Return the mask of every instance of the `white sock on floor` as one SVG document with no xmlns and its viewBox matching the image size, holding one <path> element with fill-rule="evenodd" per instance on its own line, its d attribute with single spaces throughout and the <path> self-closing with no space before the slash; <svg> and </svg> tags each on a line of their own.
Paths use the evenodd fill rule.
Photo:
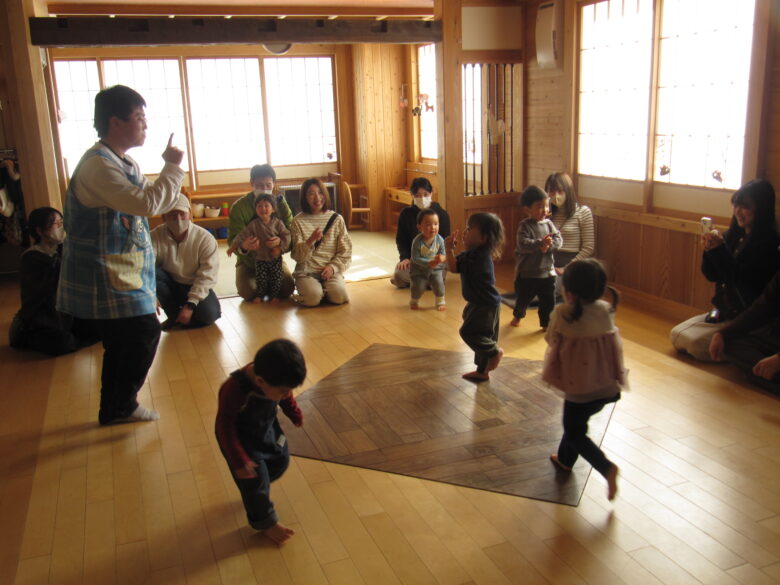
<svg viewBox="0 0 780 585">
<path fill-rule="evenodd" d="M 144 422 L 157 420 L 161 417 L 158 412 L 139 405 L 128 417 L 116 420 L 112 422 Z"/>
</svg>

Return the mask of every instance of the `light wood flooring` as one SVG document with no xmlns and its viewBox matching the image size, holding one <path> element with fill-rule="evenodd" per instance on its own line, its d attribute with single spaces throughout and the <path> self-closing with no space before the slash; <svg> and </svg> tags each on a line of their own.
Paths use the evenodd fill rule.
<svg viewBox="0 0 780 585">
<path fill-rule="evenodd" d="M 240 500 L 212 437 L 217 389 L 228 372 L 250 361 L 255 350 L 267 340 L 284 335 L 301 343 L 310 371 L 302 392 L 372 344 L 391 344 L 460 352 L 467 351 L 457 334 L 462 306 L 457 275 L 447 278 L 447 312 L 435 312 L 431 295 L 423 296 L 423 311 L 408 310 L 408 291 L 394 290 L 385 279 L 350 284 L 351 303 L 303 310 L 288 304 L 260 306 L 225 300 L 222 319 L 208 329 L 165 333 L 141 400 L 162 412 L 160 422 L 104 428 L 96 427 L 101 351 L 99 346 L 53 360 L 0 347 L 0 376 L 4 408 L 0 417 L 0 584 L 282 584 L 561 585 L 660 584 L 766 585 L 780 582 L 780 415 L 778 400 L 742 384 L 728 365 L 699 366 L 671 353 L 666 336 L 672 323 L 628 306 L 617 310 L 633 389 L 617 404 L 602 445 L 621 468 L 617 500 L 608 503 L 603 478 L 592 472 L 577 508 L 297 457 L 272 492 L 281 520 L 297 532 L 291 541 L 279 549 L 247 527 Z M 507 328 L 511 313 L 503 310 L 501 343 L 509 357 L 539 360 L 545 345 L 532 317 L 518 329 Z M 18 305 L 18 286 L 9 278 L 0 281 L 0 335 L 7 340 L 7 326 Z"/>
</svg>

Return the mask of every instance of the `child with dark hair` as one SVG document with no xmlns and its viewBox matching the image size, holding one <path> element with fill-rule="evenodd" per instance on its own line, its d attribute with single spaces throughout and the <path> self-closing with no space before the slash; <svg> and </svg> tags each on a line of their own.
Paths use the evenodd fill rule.
<svg viewBox="0 0 780 585">
<path fill-rule="evenodd" d="M 549 211 L 549 198 L 546 192 L 537 186 L 529 186 L 521 194 L 520 202 L 528 216 L 519 224 L 516 239 L 516 249 L 515 288 L 516 300 L 510 325 L 517 327 L 526 314 L 526 309 L 533 298 L 538 296 L 539 302 L 538 312 L 540 325 L 544 330 L 548 326 L 550 314 L 555 304 L 555 275 L 553 252 L 561 247 L 562 239 L 559 231 L 548 217 Z"/>
<path fill-rule="evenodd" d="M 462 237 L 465 250 L 456 256 L 459 233 L 457 230 L 445 239 L 445 246 L 448 265 L 452 272 L 461 274 L 462 294 L 467 303 L 463 313 L 463 324 L 460 330 L 460 334 L 465 343 L 475 352 L 474 360 L 477 370 L 462 375 L 464 379 L 480 383 L 489 379 L 489 372 L 497 368 L 504 352 L 498 345 L 500 306 L 500 296 L 495 286 L 494 260 L 501 257 L 505 239 L 503 225 L 499 217 L 492 213 L 477 213 L 470 216 Z"/>
<path fill-rule="evenodd" d="M 261 194 L 256 197 L 255 209 L 256 217 L 251 221 L 234 237 L 231 245 L 227 251 L 229 257 L 235 252 L 247 238 L 256 238 L 260 243 L 259 248 L 246 252 L 254 258 L 256 296 L 251 302 L 258 303 L 265 301 L 277 302 L 283 278 L 282 254 L 289 246 L 291 237 L 290 232 L 276 213 L 276 202 L 274 196 L 267 194 Z"/>
<path fill-rule="evenodd" d="M 626 371 L 623 366 L 622 343 L 613 319 L 618 300 L 618 292 L 607 284 L 607 277 L 603 267 L 596 259 L 572 261 L 564 270 L 563 279 L 565 302 L 554 310 L 545 338 L 549 346 L 546 354 L 542 379 L 564 393 L 563 434 L 557 453 L 550 456 L 551 461 L 562 471 L 570 472 L 580 454 L 608 481 L 608 500 L 614 499 L 617 489 L 618 468 L 587 435 L 589 418 L 603 409 L 605 405 L 619 400 L 621 388 L 626 385 Z M 611 293 L 612 303 L 600 300 L 607 289 Z"/>
<path fill-rule="evenodd" d="M 427 208 L 420 211 L 417 218 L 417 228 L 420 233 L 412 240 L 410 273 L 411 283 L 411 293 L 410 308 L 414 310 L 419 309 L 419 300 L 429 284 L 434 292 L 437 311 L 445 311 L 444 293 L 445 295 L 444 272 L 446 259 L 444 243 L 444 239 L 439 234 L 439 220 L 437 212 L 433 209 Z"/>
<path fill-rule="evenodd" d="M 218 410 L 215 423 L 216 438 L 235 482 L 240 491 L 250 527 L 262 532 L 277 544 L 284 544 L 295 532 L 280 523 L 270 498 L 270 484 L 282 476 L 289 464 L 289 449 L 277 417 L 277 405 L 297 427 L 303 425 L 303 416 L 292 394 L 293 389 L 301 385 L 306 377 L 306 367 L 304 357 L 296 344 L 286 339 L 277 339 L 266 344 L 258 350 L 253 362 L 232 373 L 220 389 Z"/>
</svg>

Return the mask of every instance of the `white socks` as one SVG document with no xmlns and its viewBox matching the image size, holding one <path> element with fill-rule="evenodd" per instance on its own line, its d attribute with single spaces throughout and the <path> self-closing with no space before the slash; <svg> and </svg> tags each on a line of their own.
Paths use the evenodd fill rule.
<svg viewBox="0 0 780 585">
<path fill-rule="evenodd" d="M 158 412 L 144 407 L 140 405 L 127 417 L 113 420 L 112 423 L 137 422 L 145 422 L 158 420 L 160 416 Z"/>
</svg>

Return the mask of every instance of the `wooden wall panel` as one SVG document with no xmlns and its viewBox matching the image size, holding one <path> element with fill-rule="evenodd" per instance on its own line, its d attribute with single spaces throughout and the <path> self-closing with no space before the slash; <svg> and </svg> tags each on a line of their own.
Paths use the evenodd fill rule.
<svg viewBox="0 0 780 585">
<path fill-rule="evenodd" d="M 464 201 L 464 208 L 463 225 L 465 225 L 469 215 L 480 212 L 488 212 L 495 213 L 502 221 L 505 232 L 505 248 L 499 263 L 514 263 L 514 251 L 516 247 L 516 229 L 520 222 L 525 216 L 518 202 L 519 193 L 505 193 L 507 194 L 489 195 L 474 197 L 466 197 Z"/>
<path fill-rule="evenodd" d="M 651 294 L 685 304 L 690 304 L 693 275 L 691 259 L 694 257 L 696 245 L 693 237 L 689 234 L 651 226 L 641 226 L 641 248 L 639 252 L 640 289 Z"/>
<path fill-rule="evenodd" d="M 604 217 L 595 217 L 596 237 L 596 256 L 603 261 L 607 269 L 609 280 L 618 284 L 622 284 L 635 288 L 640 288 L 640 256 L 641 234 L 636 225 Z"/>
<path fill-rule="evenodd" d="M 353 46 L 354 84 L 356 171 L 354 177 L 344 177 L 347 181 L 366 184 L 369 197 L 369 204 L 372 210 L 370 230 L 379 230 L 385 225 L 383 196 L 385 187 L 404 184 L 405 178 L 405 166 L 408 156 L 405 115 L 408 111 L 398 106 L 404 68 L 404 48 L 398 45 L 357 45 Z"/>
</svg>

